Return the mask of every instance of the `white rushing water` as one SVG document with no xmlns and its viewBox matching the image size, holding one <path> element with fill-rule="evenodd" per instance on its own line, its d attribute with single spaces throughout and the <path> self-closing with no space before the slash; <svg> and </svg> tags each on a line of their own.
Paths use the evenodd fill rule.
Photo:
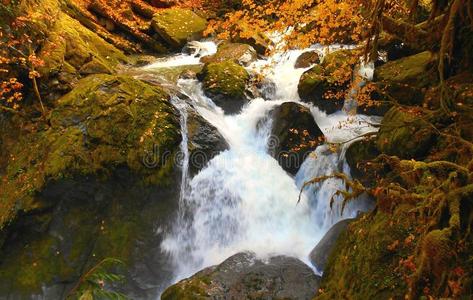
<svg viewBox="0 0 473 300">
<path fill-rule="evenodd" d="M 295 256 L 306 262 L 308 254 L 329 228 L 340 219 L 356 216 L 357 212 L 364 209 L 362 202 L 350 204 L 341 216 L 339 201 L 332 211 L 329 206 L 332 195 L 339 189 L 344 189 L 344 184 L 339 180 L 334 179 L 309 187 L 302 195 L 302 201 L 296 206 L 300 189 L 305 182 L 315 177 L 342 171 L 346 173 L 350 171 L 344 159 L 345 147 L 333 152 L 325 145 L 319 147 L 306 160 L 295 177 L 287 174 L 273 157 L 267 154 L 272 122 L 267 117 L 272 109 L 286 101 L 299 102 L 297 87 L 300 77 L 306 69 L 295 69 L 294 64 L 298 56 L 308 49 L 277 53 L 269 58 L 256 61 L 247 68 L 251 72 L 258 71 L 274 84 L 275 90 L 268 102 L 260 98 L 251 100 L 237 115 L 227 115 L 204 95 L 198 80 L 179 80 L 178 89 L 188 97 L 198 113 L 217 128 L 231 147 L 212 159 L 207 166 L 192 178 L 183 178 L 179 219 L 162 244 L 162 249 L 172 255 L 176 269 L 176 280 L 189 276 L 207 266 L 218 264 L 235 253 L 250 250 L 263 257 L 275 254 Z M 300 103 L 310 108 L 315 120 L 330 142 L 342 142 L 367 132 L 375 130 L 366 121 L 374 121 L 363 115 L 350 116 L 342 111 L 328 116 L 308 104 Z M 148 69 L 189 64 L 196 61 L 196 56 L 183 54 L 149 65 Z M 204 46 L 207 50 L 198 50 L 211 55 L 216 48 L 207 42 Z M 181 113 L 185 106 L 177 103 Z M 181 125 L 186 126 L 184 116 Z M 184 149 L 188 140 L 184 137 Z M 324 52 L 320 47 L 314 47 L 319 51 Z"/>
</svg>

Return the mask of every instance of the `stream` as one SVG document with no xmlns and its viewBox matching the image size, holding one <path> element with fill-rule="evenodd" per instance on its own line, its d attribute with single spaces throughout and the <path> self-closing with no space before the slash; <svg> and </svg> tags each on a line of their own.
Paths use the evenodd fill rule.
<svg viewBox="0 0 473 300">
<path fill-rule="evenodd" d="M 295 60 L 305 51 L 315 50 L 323 54 L 326 50 L 318 46 L 314 46 L 309 49 L 301 50 L 278 51 L 270 57 L 257 60 L 246 67 L 249 73 L 260 72 L 271 85 L 262 87 L 265 98 L 251 99 L 237 115 L 227 115 L 209 98 L 205 96 L 200 83 L 194 79 L 178 79 L 177 88 L 185 97 L 174 97 L 173 102 L 180 112 L 183 137 L 181 146 L 184 157 L 178 216 L 174 223 L 171 231 L 167 233 L 161 247 L 171 257 L 175 272 L 173 276 L 175 282 L 192 275 L 203 268 L 220 263 L 233 254 L 244 251 L 251 251 L 262 258 L 278 255 L 294 256 L 310 265 L 308 255 L 332 225 L 343 219 L 356 217 L 359 212 L 369 210 L 369 201 L 362 199 L 350 202 L 341 214 L 341 199 L 336 199 L 333 209 L 330 208 L 330 199 L 335 192 L 345 186 L 339 179 L 330 179 L 306 188 L 298 205 L 297 201 L 302 184 L 313 178 L 338 172 L 351 173 L 345 159 L 345 152 L 349 142 L 334 150 L 322 144 L 304 161 L 295 177 L 285 172 L 270 153 L 274 140 L 271 135 L 272 121 L 268 116 L 273 109 L 284 102 L 296 102 L 309 108 L 316 122 L 325 135 L 327 141 L 333 143 L 345 142 L 365 133 L 377 130 L 370 125 L 379 119 L 362 115 L 349 115 L 343 110 L 329 116 L 310 104 L 300 102 L 297 89 L 300 76 L 308 69 L 294 69 Z M 191 106 L 221 133 L 229 145 L 229 149 L 218 154 L 197 174 L 191 178 L 188 168 L 192 163 L 187 146 L 187 111 Z M 194 42 L 188 46 L 194 49 L 193 54 L 182 54 L 158 60 L 142 69 L 149 72 L 169 68 L 200 64 L 200 57 L 213 54 L 218 50 L 214 42 Z M 369 79 L 372 68 L 365 66 L 359 69 Z"/>
</svg>

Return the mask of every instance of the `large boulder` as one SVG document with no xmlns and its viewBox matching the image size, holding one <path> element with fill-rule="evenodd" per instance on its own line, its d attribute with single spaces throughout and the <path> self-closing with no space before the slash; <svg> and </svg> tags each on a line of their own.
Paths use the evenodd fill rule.
<svg viewBox="0 0 473 300">
<path fill-rule="evenodd" d="M 385 154 L 398 156 L 400 158 L 405 159 L 420 158 L 426 155 L 435 142 L 436 136 L 435 128 L 432 128 L 428 122 L 423 120 L 422 117 L 411 112 L 403 110 L 394 106 L 387 112 L 382 121 L 380 129 L 378 133 L 377 142 L 377 146 L 380 151 Z"/>
<path fill-rule="evenodd" d="M 193 175 L 197 174 L 199 170 L 206 166 L 211 159 L 221 152 L 227 150 L 229 146 L 225 139 L 216 128 L 196 112 L 192 110 L 189 111 L 187 120 L 189 159 L 189 168 L 192 176 Z"/>
<path fill-rule="evenodd" d="M 354 219 L 347 219 L 339 222 L 332 226 L 328 232 L 324 236 L 312 251 L 310 252 L 309 257 L 312 264 L 318 271 L 322 272 L 325 268 L 329 258 L 333 250 L 340 235 L 345 232 L 348 226 L 352 221 Z"/>
<path fill-rule="evenodd" d="M 426 87 L 434 85 L 438 81 L 437 60 L 436 55 L 428 51 L 427 51 L 389 62 L 375 69 L 374 79 L 381 93 L 381 98 L 385 100 L 397 102 L 404 105 L 418 105 L 423 103 Z"/>
<path fill-rule="evenodd" d="M 312 103 L 323 111 L 329 114 L 333 113 L 343 108 L 344 100 L 344 92 L 348 89 L 348 85 L 351 79 L 354 62 L 352 51 L 348 50 L 339 50 L 326 55 L 320 65 L 317 65 L 303 73 L 299 82 L 298 91 L 300 97 L 302 101 Z"/>
<path fill-rule="evenodd" d="M 169 9 L 164 9 L 157 13 L 153 18 L 151 26 L 172 48 L 179 49 L 185 46 L 188 41 L 202 38 L 203 33 L 207 25 L 207 21 L 192 11 L 187 9 L 177 8 L 167 8 Z"/>
<path fill-rule="evenodd" d="M 255 50 L 252 46 L 246 44 L 238 43 L 223 43 L 218 46 L 218 50 L 216 54 L 210 56 L 206 56 L 201 58 L 201 62 L 206 63 L 215 63 L 222 62 L 230 60 L 241 65 L 247 66 L 252 62 L 257 59 L 257 54 Z"/>
<path fill-rule="evenodd" d="M 73 91 L 60 98 L 50 114 L 50 127 L 41 126 L 17 135 L 14 143 L 4 149 L 9 157 L 0 192 L 0 231 L 5 240 L 0 258 L 0 298 L 22 299 L 40 295 L 50 299 L 65 299 L 67 293 L 78 281 L 81 275 L 105 258 L 113 257 L 125 262 L 128 282 L 121 287 L 133 298 L 155 298 L 161 284 L 170 280 L 166 258 L 158 251 L 163 235 L 157 233 L 157 227 L 166 228 L 177 208 L 179 173 L 171 154 L 178 152 L 181 139 L 179 115 L 169 101 L 169 96 L 162 90 L 127 76 L 113 76 L 104 74 L 90 76 L 79 81 Z"/>
<path fill-rule="evenodd" d="M 227 113 L 237 113 L 247 101 L 245 94 L 246 86 L 249 79 L 249 74 L 243 67 L 231 61 L 225 61 L 218 63 L 210 63 L 205 65 L 202 71 L 198 74 L 198 78 L 202 81 L 205 94 L 210 97 L 219 106 Z"/>
<path fill-rule="evenodd" d="M 271 143 L 273 149 L 269 149 L 284 169 L 291 174 L 296 174 L 299 168 L 302 164 L 307 156 L 324 140 L 324 134 L 317 125 L 309 109 L 299 104 L 292 102 L 286 102 L 273 110 L 271 116 L 273 121 L 272 138 L 276 140 Z"/>
<path fill-rule="evenodd" d="M 256 257 L 253 253 L 243 252 L 229 258 L 219 265 L 207 268 L 192 276 L 168 288 L 162 295 L 161 300 L 182 299 L 303 299 L 312 299 L 318 290 L 319 279 L 310 268 L 301 261 L 295 258 L 284 256 L 276 256 L 264 261 Z"/>
</svg>

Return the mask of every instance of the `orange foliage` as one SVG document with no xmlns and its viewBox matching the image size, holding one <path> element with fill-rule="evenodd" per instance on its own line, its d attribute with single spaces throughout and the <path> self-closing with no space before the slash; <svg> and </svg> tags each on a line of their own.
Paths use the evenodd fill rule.
<svg viewBox="0 0 473 300">
<path fill-rule="evenodd" d="M 52 21 L 52 17 L 38 13 L 29 13 L 29 14 L 13 17 L 3 21 L 0 30 L 0 106 L 7 108 L 18 109 L 21 100 L 23 99 L 25 82 L 20 82 L 19 77 L 26 72 L 27 76 L 32 83 L 33 89 L 37 89 L 36 79 L 41 76 L 35 69 L 44 65 L 44 61 L 35 55 L 36 48 L 38 48 L 45 36 L 37 24 L 42 24 L 46 25 Z M 14 4 L 10 4 L 9 9 L 14 9 Z M 37 97 L 40 97 L 38 92 Z"/>
</svg>

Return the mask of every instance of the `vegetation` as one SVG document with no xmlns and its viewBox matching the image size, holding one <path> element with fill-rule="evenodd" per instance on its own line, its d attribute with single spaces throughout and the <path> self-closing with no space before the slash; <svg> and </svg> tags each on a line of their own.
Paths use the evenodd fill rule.
<svg viewBox="0 0 473 300">
<path fill-rule="evenodd" d="M 107 284 L 119 283 L 123 281 L 125 277 L 113 273 L 107 270 L 111 267 L 119 265 L 123 265 L 123 263 L 119 260 L 111 258 L 106 258 L 98 263 L 98 264 L 85 273 L 79 280 L 77 284 L 72 288 L 67 297 L 69 299 L 89 300 L 94 299 L 109 299 L 124 300 L 128 298 L 120 293 L 108 290 L 106 287 Z"/>
</svg>

